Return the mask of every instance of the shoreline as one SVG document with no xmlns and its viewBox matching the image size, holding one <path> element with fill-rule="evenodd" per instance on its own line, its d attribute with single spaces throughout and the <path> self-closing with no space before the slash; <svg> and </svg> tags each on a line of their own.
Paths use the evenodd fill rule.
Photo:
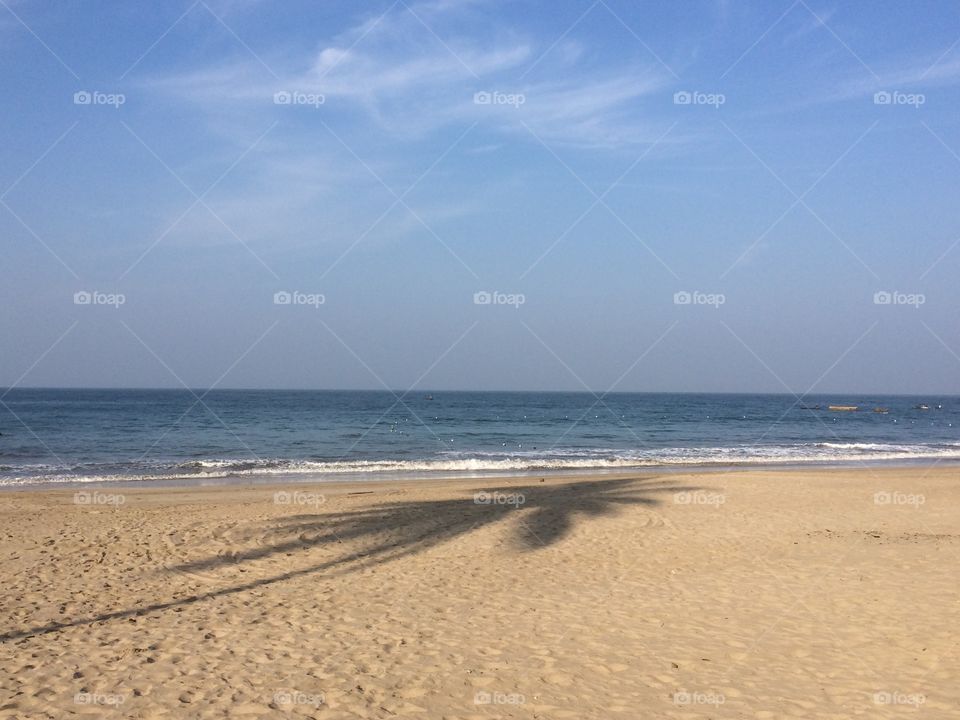
<svg viewBox="0 0 960 720">
<path fill-rule="evenodd" d="M 166 478 L 162 476 L 109 480 L 99 479 L 0 484 L 0 497 L 10 492 L 39 492 L 110 488 L 147 489 L 167 489 L 260 487 L 287 485 L 314 485 L 459 482 L 541 478 L 613 478 L 658 473 L 677 475 L 701 473 L 801 472 L 809 470 L 834 471 L 934 468 L 960 468 L 960 458 L 918 458 L 889 459 L 782 461 L 727 463 L 673 463 L 606 468 L 601 467 L 532 469 L 523 471 L 505 470 L 475 471 L 411 471 L 407 472 L 369 471 L 334 473 L 313 472 L 297 473 L 228 474 L 220 476 Z"/>
</svg>

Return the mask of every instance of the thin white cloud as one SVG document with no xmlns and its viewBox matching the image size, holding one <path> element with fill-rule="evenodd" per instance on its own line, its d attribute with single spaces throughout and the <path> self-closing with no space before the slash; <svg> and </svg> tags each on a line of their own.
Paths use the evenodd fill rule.
<svg viewBox="0 0 960 720">
<path fill-rule="evenodd" d="M 257 104 L 264 113 L 289 112 L 290 108 L 274 106 L 273 94 L 280 91 L 311 93 L 325 97 L 324 113 L 331 117 L 339 111 L 358 112 L 382 130 L 403 135 L 422 135 L 449 124 L 475 121 L 503 131 L 517 131 L 527 124 L 548 140 L 582 146 L 607 147 L 652 141 L 662 133 L 662 126 L 643 119 L 657 114 L 639 104 L 646 97 L 665 90 L 671 79 L 651 62 L 610 67 L 588 67 L 583 64 L 583 48 L 572 40 L 555 49 L 539 62 L 538 77 L 562 77 L 562 81 L 519 82 L 523 72 L 548 45 L 492 27 L 485 41 L 452 37 L 444 40 L 422 24 L 424 7 L 418 5 L 410 12 L 399 6 L 385 16 L 371 17 L 320 47 L 309 58 L 268 58 L 267 62 L 282 77 L 279 82 L 262 71 L 256 62 L 244 61 L 151 80 L 151 90 L 209 107 L 214 115 L 243 103 L 251 113 Z M 523 98 L 522 104 L 474 104 L 475 92 L 498 92 Z M 461 8 L 461 4 L 434 2 L 429 5 L 430 19 L 440 26 L 443 15 Z"/>
<path fill-rule="evenodd" d="M 955 85 L 960 83 L 960 57 L 939 59 L 933 55 L 905 60 L 899 63 L 872 67 L 879 77 L 873 77 L 866 73 L 858 73 L 837 83 L 835 91 L 826 95 L 822 100 L 835 101 L 867 96 L 881 90 L 898 90 L 904 92 L 914 92 Z"/>
<path fill-rule="evenodd" d="M 836 7 L 823 10 L 815 9 L 809 10 L 801 7 L 795 10 L 800 20 L 795 29 L 785 35 L 782 41 L 785 46 L 793 43 L 816 31 L 823 31 L 829 34 L 827 27 L 837 11 Z"/>
</svg>

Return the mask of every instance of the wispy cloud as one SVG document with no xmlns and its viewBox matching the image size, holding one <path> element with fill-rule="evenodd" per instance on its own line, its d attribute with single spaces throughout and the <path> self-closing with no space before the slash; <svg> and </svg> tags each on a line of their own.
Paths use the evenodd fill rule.
<svg viewBox="0 0 960 720">
<path fill-rule="evenodd" d="M 246 105 L 248 110 L 277 114 L 290 109 L 273 105 L 274 92 L 291 91 L 324 96 L 324 113 L 357 112 L 381 130 L 404 135 L 421 135 L 453 123 L 478 121 L 496 130 L 519 132 L 524 122 L 549 141 L 596 147 L 649 142 L 663 133 L 661 125 L 646 119 L 658 114 L 642 107 L 642 100 L 667 88 L 670 78 L 651 62 L 609 67 L 585 67 L 580 46 L 570 41 L 539 59 L 547 43 L 492 27 L 486 41 L 441 35 L 445 21 L 463 5 L 436 1 L 408 9 L 401 4 L 383 16 L 368 17 L 306 57 L 267 58 L 268 63 L 282 79 L 275 80 L 253 61 L 236 62 L 150 80 L 150 87 L 173 97 L 209 107 L 212 112 L 225 106 Z M 524 70 L 537 59 L 542 67 L 549 65 L 550 72 L 537 75 L 565 78 L 548 82 L 519 81 Z M 478 91 L 523 97 L 521 102 L 478 104 L 473 99 Z"/>
<path fill-rule="evenodd" d="M 865 73 L 859 73 L 843 79 L 836 84 L 836 90 L 823 96 L 822 100 L 827 101 L 843 100 L 870 95 L 879 90 L 898 90 L 909 92 L 926 90 L 931 88 L 951 86 L 960 83 L 960 57 L 950 58 L 941 58 L 931 55 L 908 58 L 896 63 L 888 62 L 881 66 L 873 65 L 877 78 Z"/>
<path fill-rule="evenodd" d="M 820 31 L 827 32 L 826 28 L 837 12 L 836 8 L 806 10 L 799 7 L 796 11 L 796 16 L 800 19 L 795 28 L 784 36 L 782 41 L 784 45 L 789 45 L 801 39 L 814 32 Z"/>
</svg>

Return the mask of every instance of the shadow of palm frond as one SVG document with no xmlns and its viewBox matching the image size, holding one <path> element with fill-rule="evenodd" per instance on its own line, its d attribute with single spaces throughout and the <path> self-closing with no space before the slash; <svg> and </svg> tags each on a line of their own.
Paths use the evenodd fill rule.
<svg viewBox="0 0 960 720">
<path fill-rule="evenodd" d="M 264 529 L 262 534 L 277 539 L 259 547 L 200 559 L 176 565 L 171 570 L 186 572 L 198 572 L 326 545 L 359 542 L 362 548 L 324 565 L 343 565 L 360 560 L 360 567 L 387 562 L 440 545 L 480 528 L 503 522 L 516 521 L 513 531 L 513 546 L 520 551 L 536 550 L 558 542 L 572 531 L 578 518 L 612 515 L 625 506 L 655 506 L 659 501 L 653 493 L 673 493 L 698 489 L 686 486 L 642 485 L 634 478 L 577 482 L 558 486 L 536 485 L 501 487 L 479 492 L 467 497 L 430 501 L 417 500 L 385 503 L 361 510 L 288 516 Z"/>
<path fill-rule="evenodd" d="M 391 502 L 356 511 L 292 515 L 261 531 L 254 527 L 254 534 L 278 538 L 264 546 L 169 566 L 166 571 L 193 572 L 264 559 L 298 550 L 356 541 L 362 547 L 319 563 L 216 588 L 185 597 L 140 604 L 134 607 L 106 610 L 92 616 L 38 626 L 8 630 L 0 635 L 0 643 L 77 627 L 182 608 L 203 601 L 217 599 L 322 572 L 331 577 L 394 561 L 464 536 L 475 529 L 506 521 L 517 522 L 512 534 L 515 550 L 529 551 L 555 544 L 571 532 L 578 517 L 595 517 L 614 514 L 626 506 L 652 506 L 661 502 L 653 494 L 696 491 L 702 488 L 648 484 L 657 478 L 585 481 L 556 486 L 535 485 L 502 487 L 469 497 L 430 501 Z"/>
</svg>

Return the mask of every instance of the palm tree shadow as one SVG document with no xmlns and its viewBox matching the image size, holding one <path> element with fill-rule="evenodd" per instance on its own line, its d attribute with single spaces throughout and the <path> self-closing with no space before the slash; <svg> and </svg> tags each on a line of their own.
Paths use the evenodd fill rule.
<svg viewBox="0 0 960 720">
<path fill-rule="evenodd" d="M 194 573 L 255 562 L 310 549 L 349 543 L 361 546 L 352 552 L 337 554 L 323 562 L 173 600 L 102 613 L 95 616 L 0 634 L 0 642 L 53 632 L 67 628 L 172 609 L 205 600 L 223 597 L 316 573 L 332 577 L 384 564 L 431 549 L 465 535 L 476 529 L 512 521 L 516 523 L 512 535 L 514 549 L 521 552 L 534 551 L 559 542 L 574 529 L 576 518 L 610 516 L 629 506 L 654 506 L 660 502 L 653 494 L 698 490 L 687 486 L 646 484 L 657 478 L 625 479 L 583 481 L 557 486 L 536 485 L 500 487 L 463 498 L 390 502 L 355 511 L 291 515 L 263 529 L 252 528 L 255 534 L 278 538 L 261 546 L 223 555 L 215 555 L 170 566 L 165 572 Z"/>
<path fill-rule="evenodd" d="M 364 548 L 324 564 L 324 569 L 360 561 L 363 567 L 389 562 L 403 556 L 426 550 L 465 535 L 473 530 L 503 522 L 517 521 L 513 535 L 514 548 L 523 551 L 536 550 L 558 542 L 572 531 L 577 517 L 609 516 L 630 505 L 653 506 L 659 503 L 652 493 L 689 491 L 697 489 L 685 486 L 637 486 L 637 481 L 629 478 L 578 482 L 559 486 L 534 485 L 502 487 L 475 493 L 471 497 L 429 501 L 405 501 L 385 503 L 358 511 L 292 515 L 266 529 L 266 534 L 281 539 L 252 549 L 204 558 L 172 566 L 170 570 L 182 572 L 202 572 L 319 546 L 356 541 Z"/>
</svg>

